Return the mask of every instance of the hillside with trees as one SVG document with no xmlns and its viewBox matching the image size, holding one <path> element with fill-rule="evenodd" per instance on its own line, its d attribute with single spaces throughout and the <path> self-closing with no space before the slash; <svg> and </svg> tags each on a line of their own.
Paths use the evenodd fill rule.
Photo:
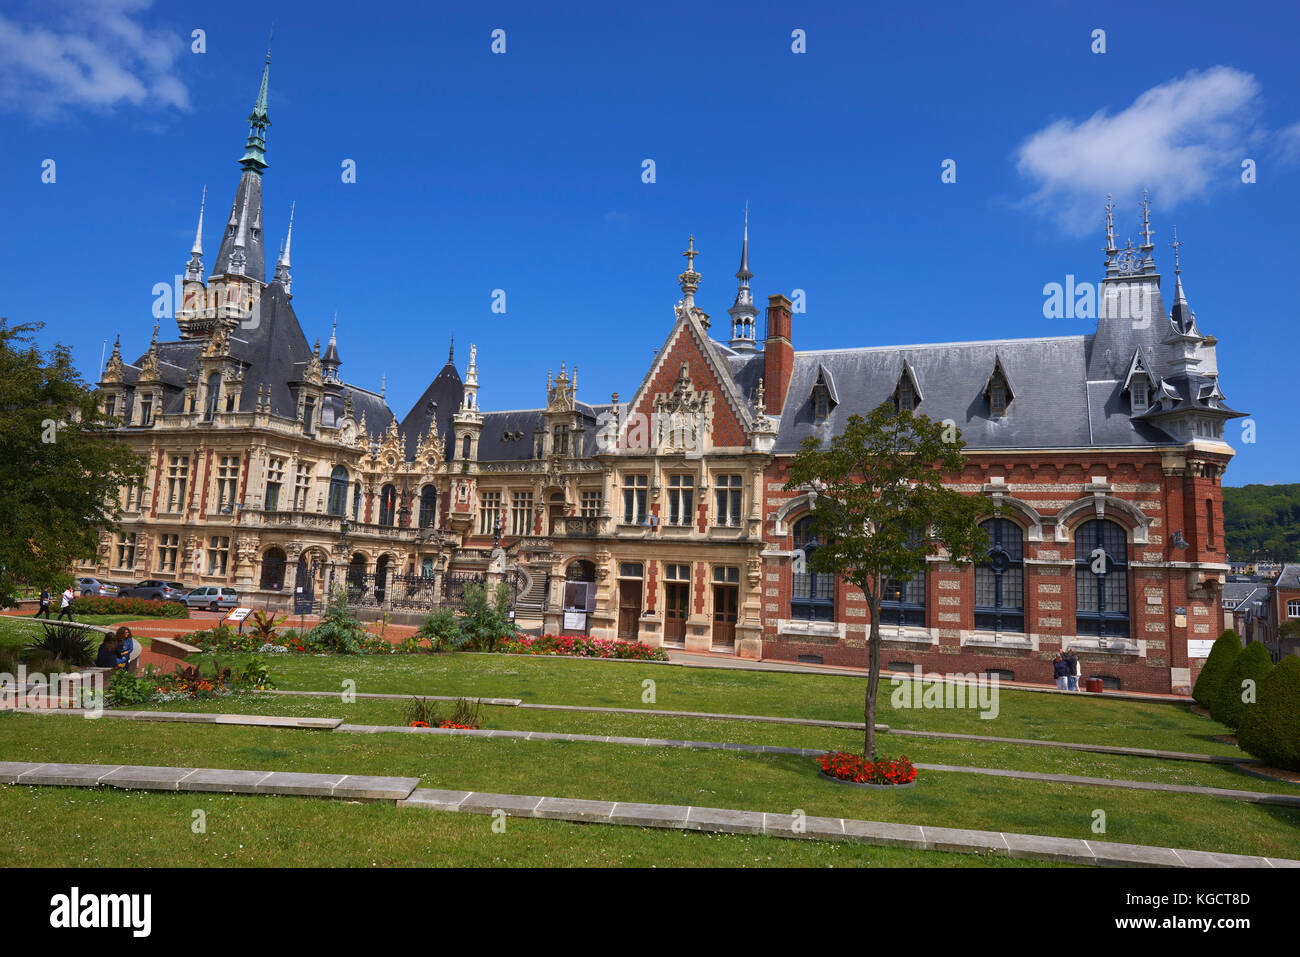
<svg viewBox="0 0 1300 957">
<path fill-rule="evenodd" d="M 1300 484 L 1270 485 L 1253 484 L 1242 487 L 1223 487 L 1225 537 L 1229 557 L 1234 561 L 1267 560 L 1290 562 L 1300 561 Z"/>
</svg>

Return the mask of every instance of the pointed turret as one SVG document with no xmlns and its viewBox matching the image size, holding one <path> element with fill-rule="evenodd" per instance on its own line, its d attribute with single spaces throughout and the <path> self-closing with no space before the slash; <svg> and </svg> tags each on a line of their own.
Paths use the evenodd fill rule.
<svg viewBox="0 0 1300 957">
<path fill-rule="evenodd" d="M 334 382 L 338 380 L 338 369 L 341 364 L 341 360 L 337 346 L 337 313 L 335 313 L 331 334 L 326 350 L 321 359 L 321 365 L 324 370 L 325 380 Z"/>
<path fill-rule="evenodd" d="M 287 294 L 291 294 L 291 245 L 294 211 L 297 203 L 292 203 L 288 229 L 285 240 L 281 248 L 273 281 L 279 282 Z"/>
<path fill-rule="evenodd" d="M 186 268 L 185 281 L 202 281 L 203 275 L 202 254 L 203 256 L 202 243 L 203 219 L 206 197 L 206 186 L 204 186 L 201 201 L 201 205 L 194 243 L 191 250 L 191 256 Z"/>
<path fill-rule="evenodd" d="M 245 152 L 240 162 L 243 169 L 259 174 L 269 166 L 265 160 L 265 150 L 266 144 L 265 131 L 271 125 L 268 113 L 268 89 L 270 54 L 268 49 L 258 94 L 253 109 L 248 118 L 250 129 Z"/>
<path fill-rule="evenodd" d="M 757 309 L 753 302 L 749 281 L 754 276 L 749 267 L 748 254 L 748 209 L 746 205 L 740 266 L 736 276 L 739 281 L 738 291 L 733 305 L 728 311 L 731 318 L 731 333 L 730 348 L 740 352 L 752 352 L 757 351 L 755 336 Z"/>
</svg>

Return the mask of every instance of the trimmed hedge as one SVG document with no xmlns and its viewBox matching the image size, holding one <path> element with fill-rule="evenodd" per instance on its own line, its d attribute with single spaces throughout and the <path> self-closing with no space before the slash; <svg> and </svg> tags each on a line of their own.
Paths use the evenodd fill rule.
<svg viewBox="0 0 1300 957">
<path fill-rule="evenodd" d="M 1244 650 L 1241 641 L 1235 630 L 1227 628 L 1215 642 L 1197 679 L 1193 692 L 1194 699 L 1204 707 L 1211 708 L 1217 698 L 1219 686 L 1227 677 L 1237 657 Z"/>
<path fill-rule="evenodd" d="M 140 617 L 189 618 L 189 610 L 185 605 L 176 603 L 130 597 L 122 598 L 112 598 L 101 596 L 78 596 L 73 598 L 71 608 L 73 615 L 130 615 Z M 57 608 L 57 597 L 51 608 Z"/>
<path fill-rule="evenodd" d="M 1216 696 L 1210 705 L 1211 717 L 1232 729 L 1237 728 L 1248 705 L 1242 700 L 1245 682 L 1252 679 L 1255 687 L 1255 700 L 1258 701 L 1259 685 L 1274 667 L 1267 651 L 1260 642 L 1252 642 L 1236 658 L 1230 670 L 1218 687 Z"/>
<path fill-rule="evenodd" d="M 1300 656 L 1288 655 L 1259 684 L 1257 703 L 1244 710 L 1238 735 L 1238 743 L 1242 749 L 1269 765 L 1300 772 Z"/>
</svg>

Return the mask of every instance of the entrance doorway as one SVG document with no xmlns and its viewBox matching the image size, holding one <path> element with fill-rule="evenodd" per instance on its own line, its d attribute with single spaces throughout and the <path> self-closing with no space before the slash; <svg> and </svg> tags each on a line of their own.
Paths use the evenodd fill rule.
<svg viewBox="0 0 1300 957">
<path fill-rule="evenodd" d="M 684 643 L 689 602 L 689 582 L 665 582 L 664 640 L 669 642 Z"/>
<path fill-rule="evenodd" d="M 618 638 L 633 641 L 637 640 L 639 633 L 639 623 L 642 605 L 643 583 L 639 580 L 620 580 L 619 585 L 619 603 Z"/>
<path fill-rule="evenodd" d="M 736 626 L 738 615 L 738 585 L 724 584 L 714 584 L 714 606 L 712 640 L 714 646 L 734 646 Z"/>
</svg>

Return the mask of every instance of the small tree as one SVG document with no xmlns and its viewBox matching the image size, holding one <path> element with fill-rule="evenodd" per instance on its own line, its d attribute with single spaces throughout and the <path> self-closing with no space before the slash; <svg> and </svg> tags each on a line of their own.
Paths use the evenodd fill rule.
<svg viewBox="0 0 1300 957">
<path fill-rule="evenodd" d="M 1214 643 L 1198 677 L 1193 690 L 1193 699 L 1207 709 L 1212 706 L 1217 696 L 1218 690 L 1243 648 L 1240 638 L 1234 630 L 1227 628 Z"/>
<path fill-rule="evenodd" d="M 1235 730 L 1239 725 L 1245 710 L 1252 706 L 1245 701 L 1247 682 L 1253 682 L 1251 702 L 1257 702 L 1260 684 L 1273 668 L 1273 663 L 1265 647 L 1260 642 L 1252 642 L 1238 655 L 1222 681 L 1218 685 L 1215 696 L 1210 706 L 1211 718 Z"/>
<path fill-rule="evenodd" d="M 465 644 L 479 651 L 494 652 L 501 641 L 516 633 L 509 616 L 511 590 L 509 585 L 500 582 L 496 587 L 494 597 L 490 598 L 486 587 L 469 582 L 464 589 L 464 602 L 458 622 L 460 632 Z"/>
<path fill-rule="evenodd" d="M 875 722 L 881 655 L 880 610 L 883 584 L 890 579 L 905 580 L 925 569 L 927 556 L 944 552 L 953 562 L 976 561 L 986 556 L 990 541 L 977 522 L 987 508 L 985 501 L 944 487 L 942 476 L 959 474 L 964 464 L 964 443 L 957 428 L 884 403 L 866 417 L 850 416 L 842 433 L 825 444 L 810 436 L 792 462 L 786 490 L 813 489 L 812 530 L 818 545 L 805 560 L 814 571 L 838 574 L 863 592 L 869 608 L 869 675 L 864 704 L 865 725 L 864 757 L 875 760 Z"/>
<path fill-rule="evenodd" d="M 18 586 L 59 586 L 72 581 L 68 570 L 75 561 L 94 555 L 102 528 L 116 529 L 121 487 L 143 476 L 143 463 L 128 446 L 111 436 L 117 422 L 100 412 L 97 398 L 76 372 L 69 349 L 58 344 L 47 357 L 33 345 L 33 335 L 42 324 L 11 324 L 0 318 L 0 518 L 5 526 L 0 537 L 0 607 L 13 602 Z"/>
<path fill-rule="evenodd" d="M 1243 712 L 1238 733 L 1238 745 L 1248 753 L 1274 767 L 1300 771 L 1300 657 L 1288 655 L 1260 682 L 1257 702 Z"/>
</svg>

